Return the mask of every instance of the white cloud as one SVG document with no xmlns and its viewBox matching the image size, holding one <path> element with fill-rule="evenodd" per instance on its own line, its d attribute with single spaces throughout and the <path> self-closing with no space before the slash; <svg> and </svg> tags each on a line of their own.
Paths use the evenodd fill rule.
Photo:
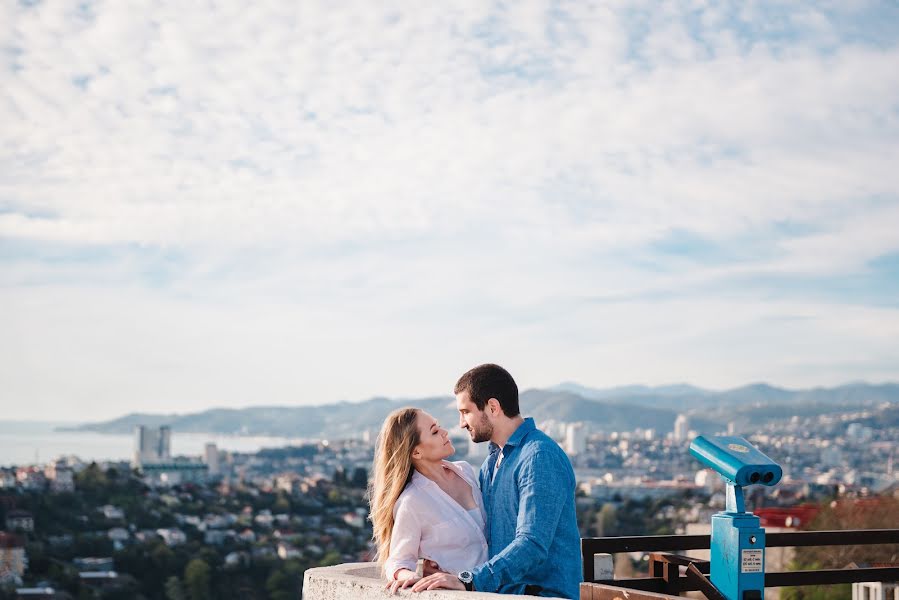
<svg viewBox="0 0 899 600">
<path fill-rule="evenodd" d="M 290 401 L 295 388 L 323 400 L 379 393 L 427 393 L 478 357 L 505 356 L 542 384 L 569 378 L 603 384 L 590 365 L 608 363 L 617 383 L 690 379 L 722 385 L 752 377 L 814 382 L 815 370 L 792 367 L 752 342 L 729 354 L 715 350 L 734 343 L 734 331 L 767 331 L 772 338 L 797 337 L 775 322 L 778 314 L 817 314 L 795 326 L 813 343 L 801 348 L 822 379 L 857 376 L 858 362 L 828 346 L 840 340 L 826 316 L 839 315 L 853 330 L 845 333 L 878 364 L 899 365 L 878 334 L 897 323 L 897 311 L 881 308 L 868 320 L 844 318 L 858 307 L 827 304 L 811 292 L 802 307 L 769 302 L 733 287 L 739 276 L 824 277 L 863 272 L 873 258 L 899 251 L 897 158 L 899 53 L 896 41 L 863 43 L 845 33 L 856 13 L 876 16 L 878 5 L 834 8 L 678 5 L 516 3 L 507 7 L 479 2 L 414 7 L 368 3 L 192 7 L 175 3 L 95 3 L 82 9 L 46 2 L 33 7 L 10 3 L 0 7 L 0 123 L 0 279 L 4 324 L 20 332 L 0 345 L 8 360 L 0 373 L 16 383 L 6 397 L 51 402 L 62 392 L 97 399 L 98 414 L 112 396 L 197 398 L 197 402 L 252 403 L 260 396 Z M 724 245 L 791 224 L 803 234 L 770 236 L 770 252 L 713 264 L 652 255 L 648 245 L 680 230 Z M 335 384 L 331 366 L 342 360 L 362 374 L 356 382 Z M 396 365 L 428 348 L 411 381 Z M 289 369 L 293 359 L 322 362 L 305 379 Z M 729 303 L 735 292 L 752 317 L 738 323 Z M 643 259 L 680 268 L 658 274 L 639 264 Z M 131 306 L 148 319 L 146 328 L 132 326 Z M 85 337 L 93 341 L 87 353 L 71 345 Z M 655 293 L 676 300 L 631 301 Z M 232 374 L 227 385 L 216 380 L 216 370 Z M 67 373 L 61 387 L 52 373 Z"/>
</svg>

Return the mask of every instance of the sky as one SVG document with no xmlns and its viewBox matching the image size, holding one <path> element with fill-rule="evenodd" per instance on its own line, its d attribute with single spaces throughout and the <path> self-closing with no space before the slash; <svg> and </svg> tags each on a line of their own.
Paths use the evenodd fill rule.
<svg viewBox="0 0 899 600">
<path fill-rule="evenodd" d="M 894 2 L 643 2 L 637 1 L 399 2 L 58 2 L 0 2 L 0 407 L 4 418 L 95 420 L 133 412 L 184 413 L 215 407 L 319 404 L 377 396 L 413 398 L 448 393 L 467 368 L 488 361 L 506 365 L 523 389 L 573 381 L 594 387 L 685 382 L 720 390 L 760 380 L 793 388 L 899 380 L 899 6 Z"/>
</svg>

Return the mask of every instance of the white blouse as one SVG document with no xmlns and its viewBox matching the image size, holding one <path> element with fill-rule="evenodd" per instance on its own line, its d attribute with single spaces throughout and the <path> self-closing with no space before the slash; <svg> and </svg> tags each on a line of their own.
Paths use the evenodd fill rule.
<svg viewBox="0 0 899 600">
<path fill-rule="evenodd" d="M 444 465 L 452 469 L 468 483 L 477 507 L 470 512 L 461 506 L 434 482 L 415 470 L 410 482 L 397 500 L 394 509 L 394 526 L 391 538 L 389 556 L 385 563 L 385 573 L 389 579 L 394 579 L 397 570 L 405 568 L 415 572 L 418 558 L 424 558 L 435 561 L 444 572 L 455 573 L 472 569 L 488 560 L 487 544 L 484 534 L 485 513 L 479 488 L 472 466 L 464 461 L 450 462 L 444 461 Z"/>
</svg>

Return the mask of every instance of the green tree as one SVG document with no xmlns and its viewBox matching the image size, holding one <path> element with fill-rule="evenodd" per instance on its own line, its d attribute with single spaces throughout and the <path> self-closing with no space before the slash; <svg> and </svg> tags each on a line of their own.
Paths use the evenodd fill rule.
<svg viewBox="0 0 899 600">
<path fill-rule="evenodd" d="M 358 467 L 354 469 L 351 480 L 351 486 L 357 488 L 362 489 L 366 489 L 368 484 L 368 475 L 367 470 L 363 467 Z"/>
<path fill-rule="evenodd" d="M 175 576 L 170 576 L 165 583 L 165 596 L 167 600 L 188 600 L 182 584 L 179 578 Z"/>
<path fill-rule="evenodd" d="M 79 473 L 75 475 L 75 485 L 76 489 L 82 491 L 86 496 L 97 498 L 103 496 L 108 488 L 109 482 L 106 475 L 96 462 L 92 462 L 88 467 L 84 469 Z"/>
<path fill-rule="evenodd" d="M 266 590 L 271 600 L 293 600 L 298 597 L 302 584 L 303 570 L 303 565 L 294 560 L 290 560 L 274 569 L 271 573 L 266 582 Z"/>
<path fill-rule="evenodd" d="M 278 493 L 277 497 L 272 507 L 272 511 L 279 513 L 285 513 L 291 511 L 291 504 L 289 499 L 283 491 Z"/>
<path fill-rule="evenodd" d="M 184 576 L 185 585 L 188 591 L 190 600 L 209 600 L 210 596 L 210 567 L 203 559 L 193 559 L 187 565 L 185 569 Z"/>
<path fill-rule="evenodd" d="M 603 537 L 615 535 L 617 530 L 617 511 L 614 505 L 610 503 L 606 503 L 596 515 L 595 522 L 596 537 Z"/>
<path fill-rule="evenodd" d="M 347 477 L 345 469 L 342 467 L 337 467 L 334 474 L 333 479 L 334 484 L 338 486 L 345 486 L 347 483 Z"/>
<path fill-rule="evenodd" d="M 339 564 L 342 562 L 340 553 L 332 550 L 326 553 L 323 557 L 319 563 L 319 566 L 331 566 Z"/>
<path fill-rule="evenodd" d="M 899 521 L 899 499 L 888 496 L 881 497 L 835 501 L 824 505 L 814 520 L 808 524 L 807 530 L 830 530 L 879 529 L 886 528 Z M 899 544 L 885 545 L 856 545 L 801 547 L 795 549 L 795 556 L 790 566 L 790 570 L 841 569 L 853 563 L 860 564 L 891 560 L 899 554 Z M 816 586 L 790 587 L 781 589 L 781 597 L 785 600 L 842 600 L 851 597 L 851 584 Z"/>
</svg>

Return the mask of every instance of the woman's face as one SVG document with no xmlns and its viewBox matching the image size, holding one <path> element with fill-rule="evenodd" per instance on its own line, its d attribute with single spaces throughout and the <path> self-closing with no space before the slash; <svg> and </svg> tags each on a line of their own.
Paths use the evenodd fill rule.
<svg viewBox="0 0 899 600">
<path fill-rule="evenodd" d="M 456 451 L 449 439 L 447 430 L 440 426 L 434 417 L 421 410 L 418 415 L 417 420 L 420 442 L 413 450 L 412 457 L 417 460 L 428 461 L 440 461 L 450 456 Z"/>
</svg>

